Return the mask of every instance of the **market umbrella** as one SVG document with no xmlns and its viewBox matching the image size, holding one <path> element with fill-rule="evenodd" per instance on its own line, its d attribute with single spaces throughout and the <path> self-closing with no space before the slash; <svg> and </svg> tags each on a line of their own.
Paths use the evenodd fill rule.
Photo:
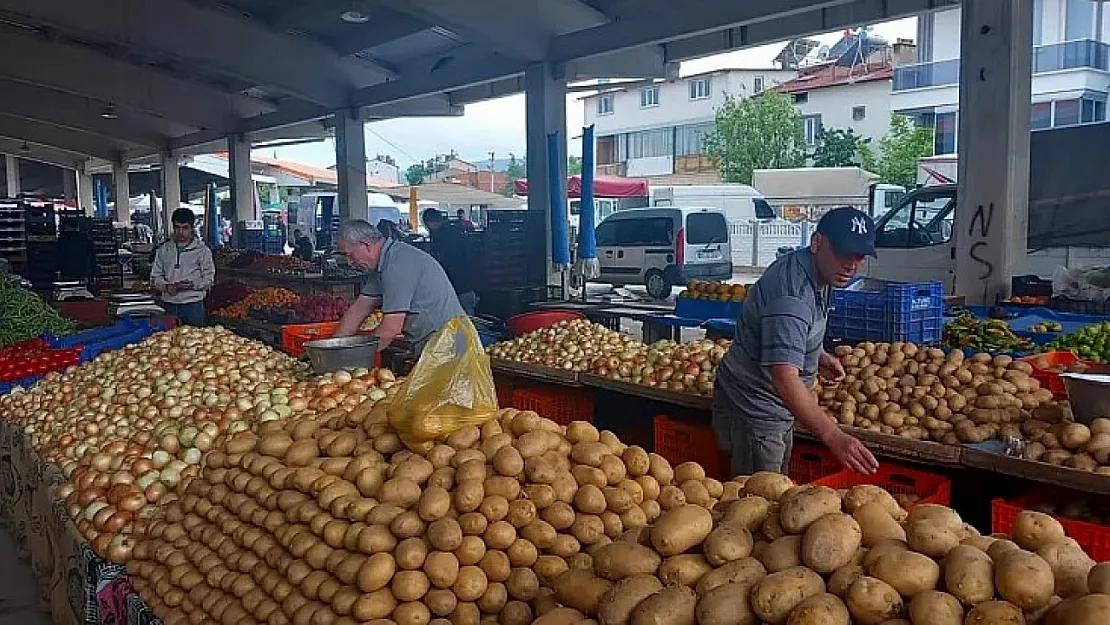
<svg viewBox="0 0 1110 625">
<path fill-rule="evenodd" d="M 552 262 L 560 268 L 568 267 L 570 263 L 567 206 L 565 195 L 565 181 L 562 175 L 563 169 L 560 165 L 562 156 L 559 149 L 558 133 L 551 133 L 547 135 L 548 147 L 548 173 L 550 189 L 550 198 L 551 210 L 550 214 L 552 233 Z"/>
<path fill-rule="evenodd" d="M 576 271 L 586 280 L 597 279 L 600 275 L 600 268 L 596 251 L 594 195 L 595 161 L 594 125 L 583 128 L 582 145 L 582 165 L 579 219 L 579 229 L 577 235 Z"/>
<path fill-rule="evenodd" d="M 106 189 L 102 181 L 96 179 L 94 188 L 95 196 L 96 216 L 100 218 L 104 218 L 108 216 Z"/>
</svg>

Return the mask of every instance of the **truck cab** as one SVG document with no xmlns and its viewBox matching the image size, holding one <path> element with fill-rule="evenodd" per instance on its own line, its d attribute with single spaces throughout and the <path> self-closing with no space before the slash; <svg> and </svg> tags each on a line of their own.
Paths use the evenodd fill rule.
<svg viewBox="0 0 1110 625">
<path fill-rule="evenodd" d="M 940 280 L 944 283 L 946 292 L 955 292 L 955 238 L 954 223 L 957 195 L 955 184 L 938 184 L 913 190 L 901 197 L 894 207 L 876 220 L 876 249 L 878 258 L 870 259 L 867 271 L 869 277 L 895 281 L 912 282 Z"/>
</svg>

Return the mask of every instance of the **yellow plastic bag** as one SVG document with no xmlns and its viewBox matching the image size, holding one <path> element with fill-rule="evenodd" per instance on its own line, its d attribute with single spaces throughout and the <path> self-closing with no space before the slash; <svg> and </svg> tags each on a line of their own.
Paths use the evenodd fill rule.
<svg viewBox="0 0 1110 625">
<path fill-rule="evenodd" d="M 461 315 L 452 319 L 431 337 L 414 367 L 388 408 L 389 421 L 406 444 L 413 448 L 443 439 L 458 430 L 471 425 L 481 425 L 497 415 L 498 405 L 489 358 L 482 347 L 476 330 L 467 316 Z"/>
</svg>

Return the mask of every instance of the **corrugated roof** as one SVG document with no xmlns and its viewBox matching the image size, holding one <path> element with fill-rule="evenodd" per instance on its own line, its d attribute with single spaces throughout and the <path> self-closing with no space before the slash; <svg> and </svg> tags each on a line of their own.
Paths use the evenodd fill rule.
<svg viewBox="0 0 1110 625">
<path fill-rule="evenodd" d="M 851 84 L 892 79 L 894 68 L 889 64 L 858 65 L 854 67 L 847 67 L 829 64 L 812 71 L 808 71 L 794 79 L 775 86 L 773 90 L 784 93 L 794 93 Z"/>
<path fill-rule="evenodd" d="M 337 172 L 331 169 L 321 168 L 301 163 L 252 154 L 251 163 L 272 167 L 292 176 L 304 179 L 313 184 L 321 183 L 334 185 L 338 184 Z M 367 176 L 367 186 L 384 189 L 401 187 L 399 183 Z M 216 157 L 227 160 L 227 153 L 218 153 Z"/>
<path fill-rule="evenodd" d="M 516 208 L 525 204 L 521 200 L 477 189 L 464 184 L 450 183 L 425 183 L 415 187 L 418 199 L 422 201 L 426 200 L 454 206 L 485 205 L 495 208 Z M 383 188 L 381 191 L 401 200 L 408 200 L 410 187 L 395 186 L 394 188 Z"/>
</svg>

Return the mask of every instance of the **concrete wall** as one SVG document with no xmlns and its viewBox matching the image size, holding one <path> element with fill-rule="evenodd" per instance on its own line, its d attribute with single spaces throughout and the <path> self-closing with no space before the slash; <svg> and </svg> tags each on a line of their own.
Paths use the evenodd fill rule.
<svg viewBox="0 0 1110 625">
<path fill-rule="evenodd" d="M 889 80 L 843 85 L 819 89 L 808 92 L 808 101 L 795 106 L 804 115 L 821 115 L 822 125 L 828 129 L 853 129 L 857 135 L 870 138 L 876 142 L 888 132 L 891 112 L 891 89 Z M 864 119 L 858 121 L 853 119 L 853 108 L 857 106 L 865 106 Z"/>
</svg>

